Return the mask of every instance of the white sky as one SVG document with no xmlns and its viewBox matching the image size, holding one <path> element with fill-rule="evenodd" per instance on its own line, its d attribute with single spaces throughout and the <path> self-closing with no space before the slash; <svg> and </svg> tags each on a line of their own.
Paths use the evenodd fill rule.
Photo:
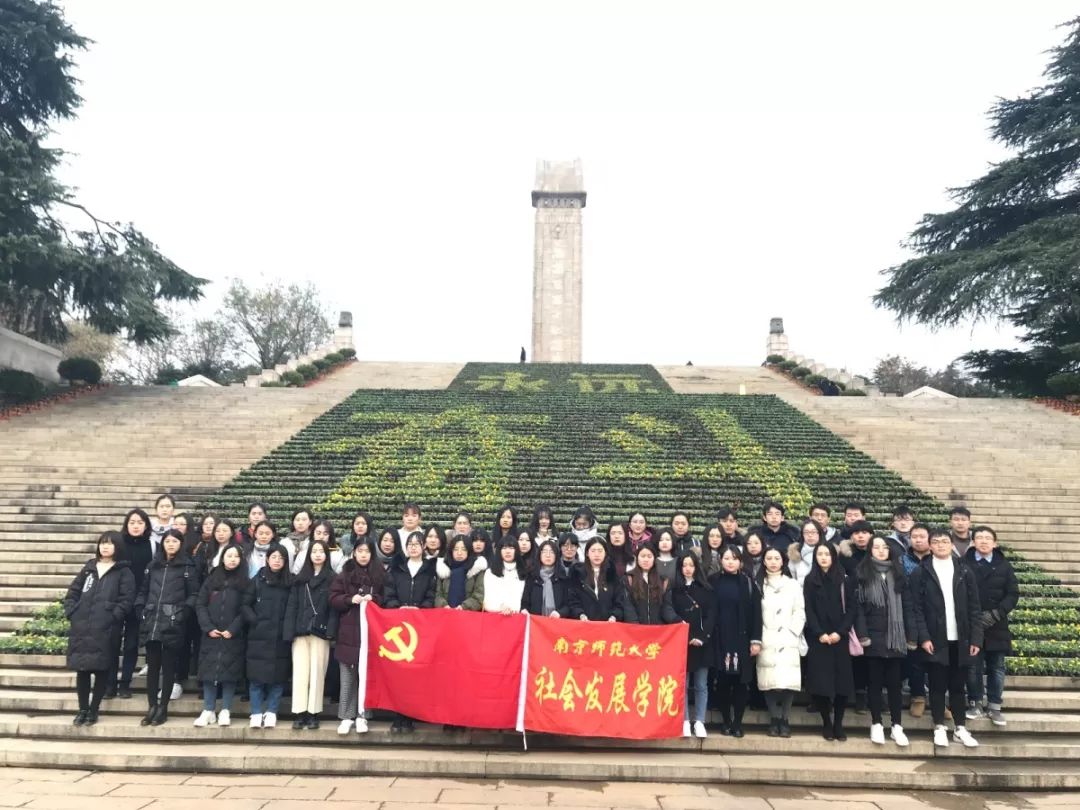
<svg viewBox="0 0 1080 810">
<path fill-rule="evenodd" d="M 361 359 L 514 360 L 530 339 L 533 215 L 530 200 L 535 158 L 582 158 L 589 199 L 584 213 L 585 361 L 756 365 L 763 359 L 769 317 L 783 316 L 793 349 L 830 365 L 868 372 L 878 357 L 896 352 L 938 368 L 969 348 L 1012 345 L 1011 332 L 988 327 L 938 332 L 895 325 L 891 314 L 871 307 L 882 269 L 905 258 L 900 243 L 924 212 L 948 209 L 945 188 L 967 183 L 1004 154 L 987 136 L 986 111 L 998 96 L 1020 95 L 1040 83 L 1047 51 L 1064 37 L 1055 27 L 1076 14 L 1075 2 L 754 2 L 450 2 L 311 0 L 66 0 L 67 17 L 95 45 L 78 59 L 85 103 L 77 121 L 59 127 L 54 143 L 74 153 L 62 176 L 100 216 L 134 222 L 186 270 L 211 280 L 205 312 L 215 309 L 229 277 L 312 279 L 332 308 L 353 310 Z"/>
</svg>

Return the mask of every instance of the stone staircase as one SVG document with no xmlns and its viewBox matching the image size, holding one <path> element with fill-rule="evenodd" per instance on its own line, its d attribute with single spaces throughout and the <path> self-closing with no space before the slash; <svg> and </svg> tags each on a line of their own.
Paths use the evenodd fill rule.
<svg viewBox="0 0 1080 810">
<path fill-rule="evenodd" d="M 390 735 L 387 721 L 376 719 L 366 737 L 338 737 L 331 719 L 317 732 L 295 732 L 286 724 L 272 731 L 247 729 L 244 703 L 237 702 L 233 727 L 196 729 L 190 725 L 200 703 L 189 693 L 174 703 L 171 722 L 153 730 L 138 725 L 146 699 L 107 701 L 99 725 L 74 729 L 74 675 L 63 668 L 63 656 L 0 656 L 0 763 L 98 769 L 396 775 L 604 780 L 620 779 L 858 786 L 865 788 L 1080 788 L 1080 695 L 1072 678 L 1010 676 L 1007 696 L 1009 727 L 1001 731 L 980 720 L 970 724 L 982 748 L 935 751 L 930 744 L 930 721 L 906 718 L 912 745 L 907 749 L 874 746 L 867 738 L 868 716 L 849 713 L 850 741 L 826 744 L 817 732 L 816 716 L 796 707 L 792 739 L 766 738 L 764 713 L 748 712 L 748 737 L 639 743 L 529 735 L 526 753 L 519 734 L 475 731 L 449 733 L 421 724 L 415 735 Z M 95 532 L 117 526 L 124 512 L 133 505 L 151 506 L 156 495 L 167 489 L 179 495 L 181 509 L 218 487 L 356 388 L 443 388 L 456 375 L 457 365 L 355 363 L 308 389 L 114 389 L 0 424 L 0 631 L 11 631 L 35 608 L 56 598 L 86 558 Z M 1080 491 L 1064 473 L 1080 422 L 1020 403 L 945 405 L 878 400 L 814 398 L 766 369 L 661 368 L 676 391 L 775 393 L 939 498 L 962 494 L 980 519 L 1002 528 L 1002 538 L 1069 575 L 1073 564 L 1062 552 L 1080 523 Z M 1020 514 L 1036 501 L 1053 505 L 1057 523 L 1008 520 L 1012 503 Z M 955 435 L 971 436 L 962 443 L 967 465 L 938 463 L 942 448 L 955 445 Z M 1045 525 L 1048 538 L 1022 528 Z M 992 458 L 1009 470 L 984 467 Z M 1042 542 L 1060 545 L 1040 555 Z"/>
</svg>

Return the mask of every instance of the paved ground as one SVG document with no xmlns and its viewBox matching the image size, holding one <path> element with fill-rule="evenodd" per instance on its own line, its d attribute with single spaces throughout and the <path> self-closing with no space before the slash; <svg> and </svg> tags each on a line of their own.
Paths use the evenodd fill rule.
<svg viewBox="0 0 1080 810">
<path fill-rule="evenodd" d="M 760 786 L 709 787 L 694 785 L 646 783 L 544 783 L 537 781 L 456 780 L 380 777 L 335 778 L 315 776 L 263 775 L 198 775 L 17 768 L 0 768 L 0 807 L 23 807 L 50 810 L 302 810 L 324 807 L 334 810 L 418 810 L 424 805 L 444 810 L 530 810 L 541 807 L 589 810 L 611 809 L 706 810 L 735 807 L 746 810 L 988 810 L 1080 807 L 1080 793 L 981 793 L 905 792 L 887 793 Z"/>
</svg>

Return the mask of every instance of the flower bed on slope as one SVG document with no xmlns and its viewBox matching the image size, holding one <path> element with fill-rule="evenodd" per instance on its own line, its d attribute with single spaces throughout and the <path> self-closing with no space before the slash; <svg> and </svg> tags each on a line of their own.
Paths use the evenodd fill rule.
<svg viewBox="0 0 1080 810">
<path fill-rule="evenodd" d="M 589 394 L 652 394 L 673 391 L 653 365 L 617 365 L 550 363 L 529 364 L 467 363 L 447 388 L 458 391 L 511 393 L 527 395 L 542 393 Z"/>
</svg>

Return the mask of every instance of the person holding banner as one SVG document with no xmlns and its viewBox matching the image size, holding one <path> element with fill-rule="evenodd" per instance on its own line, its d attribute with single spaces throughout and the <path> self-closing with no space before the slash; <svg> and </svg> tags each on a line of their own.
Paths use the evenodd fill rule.
<svg viewBox="0 0 1080 810">
<path fill-rule="evenodd" d="M 598 537 L 593 537 L 586 543 L 585 562 L 579 564 L 573 569 L 568 600 L 571 618 L 590 621 L 623 621 L 636 622 L 637 618 L 632 605 L 627 597 L 622 572 L 618 572 L 609 558 L 606 542 Z"/>
<path fill-rule="evenodd" d="M 790 576 L 782 552 L 772 545 L 764 553 L 762 575 L 759 583 L 761 588 L 762 642 L 761 653 L 757 657 L 758 688 L 764 693 L 770 716 L 769 736 L 791 737 L 789 715 L 795 694 L 801 689 L 801 661 L 800 646 L 805 643 L 802 636 L 805 623 L 804 599 L 801 586 Z"/>
<path fill-rule="evenodd" d="M 568 599 L 569 581 L 559 562 L 558 548 L 553 540 L 548 539 L 541 542 L 533 565 L 523 591 L 521 609 L 526 613 L 554 618 L 566 618 L 569 614 Z"/>
<path fill-rule="evenodd" d="M 722 714 L 721 733 L 737 738 L 743 737 L 742 721 L 749 695 L 749 688 L 755 678 L 754 657 L 759 655 L 761 649 L 762 623 L 760 594 L 753 580 L 743 572 L 743 558 L 736 545 L 730 544 L 720 553 L 721 572 L 707 579 L 713 592 L 714 617 L 712 639 L 712 651 L 714 671 L 714 694 Z"/>
<path fill-rule="evenodd" d="M 496 552 L 488 569 L 483 576 L 483 610 L 508 615 L 520 612 L 526 575 L 526 566 L 514 537 L 509 535 L 504 537 L 497 543 Z"/>
<path fill-rule="evenodd" d="M 677 559 L 678 574 L 673 581 L 668 591 L 669 600 L 676 620 L 688 624 L 687 671 L 684 712 L 683 737 L 691 737 L 690 692 L 694 692 L 694 711 L 693 734 L 700 739 L 708 736 L 704 723 L 708 700 L 708 669 L 714 662 L 712 636 L 715 619 L 715 596 L 706 582 L 701 561 L 691 549 L 681 553 Z"/>
<path fill-rule="evenodd" d="M 361 649 L 361 606 L 366 602 L 380 603 L 383 599 L 383 586 L 385 572 L 375 555 L 374 544 L 368 537 L 361 537 L 353 547 L 350 559 L 344 563 L 341 573 L 335 577 L 330 586 L 330 605 L 339 616 L 335 653 L 339 668 L 340 684 L 338 717 L 341 722 L 337 730 L 338 735 L 346 735 L 354 728 L 359 735 L 368 732 L 367 722 L 358 707 L 359 678 L 358 673 L 359 656 L 368 652 Z"/>
</svg>

